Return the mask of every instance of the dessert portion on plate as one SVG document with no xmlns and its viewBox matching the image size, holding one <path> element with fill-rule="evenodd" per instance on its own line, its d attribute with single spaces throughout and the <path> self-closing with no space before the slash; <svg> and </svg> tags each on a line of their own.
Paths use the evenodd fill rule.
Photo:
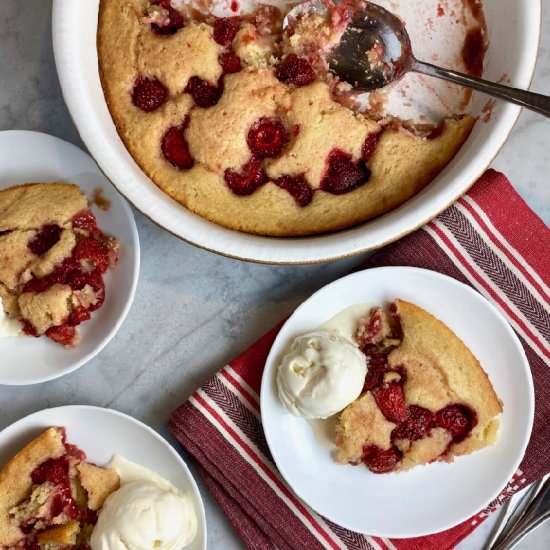
<svg viewBox="0 0 550 550">
<path fill-rule="evenodd" d="M 93 312 L 102 306 L 105 298 L 104 274 L 117 263 L 119 244 L 116 238 L 102 234 L 86 198 L 77 185 L 64 183 L 29 183 L 0 190 L 0 314 L 20 321 L 22 333 L 33 336 L 45 336 L 67 347 L 75 347 L 79 341 L 77 326 L 90 319 Z M 13 321 L 7 334 L 13 333 Z"/>
<path fill-rule="evenodd" d="M 155 473 L 116 455 L 104 468 L 88 463 L 84 452 L 66 441 L 64 427 L 51 427 L 23 448 L 0 471 L 0 548 L 12 550 L 114 550 L 124 549 L 181 550 L 194 539 L 197 529 L 197 517 L 192 503 L 188 496 L 181 492 Z"/>
<path fill-rule="evenodd" d="M 468 454 L 497 442 L 499 421 L 497 417 L 504 409 L 486 373 L 466 345 L 442 322 L 426 311 L 412 303 L 397 299 L 390 305 L 389 314 L 380 307 L 372 307 L 369 314 L 361 318 L 353 329 L 339 335 L 361 353 L 367 374 L 360 380 L 349 375 L 357 368 L 335 348 L 331 340 L 334 336 L 334 323 L 326 333 L 321 327 L 314 332 L 315 339 L 308 335 L 297 338 L 279 367 L 277 381 L 281 400 L 293 414 L 310 418 L 322 418 L 339 413 L 334 433 L 335 459 L 338 463 L 365 464 L 373 474 L 407 470 L 415 466 L 440 460 L 451 462 L 455 456 Z M 305 413 L 299 408 L 288 403 L 308 403 L 308 413 L 314 409 L 311 403 L 320 403 L 315 415 Z M 305 338 L 311 345 L 305 352 L 296 344 Z M 347 394 L 345 400 L 338 389 L 345 381 Z M 324 406 L 331 396 L 338 407 L 330 408 Z M 342 364 L 336 371 L 332 365 L 335 355 Z M 288 396 L 288 387 L 293 389 L 292 400 Z"/>
<path fill-rule="evenodd" d="M 19 451 L 0 471 L 0 548 L 38 550 L 64 548 L 86 549 L 99 511 L 108 495 L 119 488 L 119 475 L 112 469 L 101 468 L 85 461 L 86 453 L 66 442 L 64 429 L 60 427 L 51 427 Z"/>
<path fill-rule="evenodd" d="M 453 112 L 434 127 L 413 123 L 359 108 L 328 81 L 322 70 L 305 55 L 306 43 L 296 34 L 282 32 L 280 11 L 272 6 L 259 5 L 253 14 L 221 19 L 186 8 L 182 2 L 166 0 L 101 0 L 97 38 L 100 75 L 105 97 L 118 132 L 135 161 L 157 186 L 191 211 L 226 228 L 264 235 L 291 236 L 314 234 L 345 228 L 379 215 L 399 206 L 429 183 L 453 157 L 469 135 L 475 120 L 463 110 Z"/>
</svg>

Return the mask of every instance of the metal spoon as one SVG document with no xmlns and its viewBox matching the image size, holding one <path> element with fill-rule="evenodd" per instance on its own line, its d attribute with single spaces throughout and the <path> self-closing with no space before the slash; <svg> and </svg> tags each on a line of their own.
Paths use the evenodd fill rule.
<svg viewBox="0 0 550 550">
<path fill-rule="evenodd" d="M 350 20 L 338 43 L 325 55 L 330 71 L 341 79 L 360 91 L 369 91 L 383 87 L 400 78 L 407 72 L 412 71 L 447 80 L 485 93 L 530 109 L 540 114 L 550 117 L 550 97 L 494 83 L 417 60 L 413 54 L 409 36 L 402 21 L 387 10 L 370 2 L 365 2 L 360 9 L 349 9 Z M 312 0 L 299 4 L 289 11 L 283 23 L 283 28 L 290 27 L 305 14 L 315 14 L 325 17 L 329 9 L 322 0 Z M 366 52 L 376 52 L 374 61 Z"/>
</svg>

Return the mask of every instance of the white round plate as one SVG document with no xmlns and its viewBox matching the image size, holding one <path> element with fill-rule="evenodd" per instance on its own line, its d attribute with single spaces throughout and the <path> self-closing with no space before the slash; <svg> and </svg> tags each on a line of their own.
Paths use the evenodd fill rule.
<svg viewBox="0 0 550 550">
<path fill-rule="evenodd" d="M 468 140 L 452 161 L 427 188 L 394 211 L 355 228 L 323 235 L 293 239 L 262 237 L 229 230 L 205 220 L 185 209 L 154 185 L 136 164 L 119 138 L 106 104 L 99 79 L 96 40 L 99 0 L 76 2 L 72 0 L 55 0 L 53 14 L 53 40 L 56 64 L 65 100 L 83 140 L 101 168 L 122 194 L 139 210 L 166 230 L 195 245 L 225 255 L 258 262 L 288 264 L 308 263 L 344 257 L 375 248 L 396 240 L 427 222 L 450 205 L 469 188 L 487 167 L 505 142 L 519 114 L 519 107 L 501 101 L 495 105 L 488 122 L 478 122 Z M 490 33 L 490 46 L 486 56 L 485 77 L 495 81 L 503 78 L 513 86 L 527 89 L 533 73 L 537 54 L 541 15 L 540 0 L 484 0 L 483 4 Z M 474 116 L 482 115 L 489 97 L 475 93 L 471 111 Z M 440 45 L 433 43 L 432 52 L 437 52 Z M 423 0 L 434 3 L 434 16 L 437 8 L 436 0 Z"/>
<path fill-rule="evenodd" d="M 191 496 L 198 520 L 198 529 L 196 538 L 185 550 L 206 550 L 206 523 L 203 503 L 196 483 L 186 464 L 170 444 L 151 428 L 134 418 L 114 410 L 91 406 L 73 405 L 42 410 L 21 419 L 0 432 L 0 465 L 4 464 L 26 444 L 50 426 L 65 426 L 67 433 L 67 442 L 76 445 L 85 452 L 89 461 L 99 465 L 104 465 L 116 454 L 152 470 L 167 480 L 177 488 Z"/>
<path fill-rule="evenodd" d="M 509 325 L 493 306 L 472 289 L 453 279 L 431 271 L 407 267 L 387 267 L 367 270 L 350 275 L 323 288 L 302 304 L 287 321 L 276 338 L 266 363 L 261 390 L 261 416 L 268 444 L 281 474 L 299 497 L 321 515 L 350 530 L 375 536 L 402 538 L 426 535 L 450 528 L 477 513 L 496 497 L 512 477 L 522 459 L 531 432 L 534 410 L 534 392 L 530 370 L 521 344 Z M 449 326 L 466 344 L 482 364 L 503 404 L 499 442 L 494 446 L 457 459 L 452 463 L 435 463 L 398 474 L 373 475 L 365 467 L 335 464 L 328 450 L 318 443 L 308 422 L 287 412 L 278 397 L 275 376 L 277 366 L 293 338 L 321 324 L 343 309 L 355 304 L 387 304 L 396 298 L 408 300 L 427 310 Z"/>
<path fill-rule="evenodd" d="M 105 275 L 106 297 L 104 305 L 92 315 L 92 319 L 79 327 L 82 339 L 76 348 L 69 350 L 45 337 L 38 338 L 24 337 L 0 339 L 0 384 L 11 385 L 25 385 L 47 381 L 64 375 L 77 369 L 101 351 L 114 335 L 124 320 L 132 303 L 139 274 L 140 253 L 138 233 L 131 209 L 101 172 L 91 158 L 76 146 L 49 135 L 25 131 L 0 131 L 0 189 L 21 183 L 62 181 L 76 183 L 90 199 L 95 189 L 99 189 L 111 205 L 106 212 L 95 205 L 91 207 L 98 221 L 99 227 L 106 233 L 116 236 L 121 242 L 120 258 L 115 269 Z"/>
</svg>

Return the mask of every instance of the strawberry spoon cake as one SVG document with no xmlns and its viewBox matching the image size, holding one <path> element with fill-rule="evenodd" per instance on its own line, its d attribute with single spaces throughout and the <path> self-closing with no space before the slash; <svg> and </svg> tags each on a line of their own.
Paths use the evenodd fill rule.
<svg viewBox="0 0 550 550">
<path fill-rule="evenodd" d="M 314 234 L 350 227 L 397 207 L 428 184 L 453 157 L 469 135 L 475 120 L 462 110 L 445 117 L 437 127 L 424 127 L 355 108 L 352 101 L 344 100 L 323 72 L 304 55 L 305 42 L 296 29 L 292 36 L 281 31 L 282 14 L 273 6 L 258 5 L 253 14 L 224 18 L 202 13 L 171 0 L 100 0 L 97 40 L 100 76 L 107 104 L 120 136 L 135 161 L 156 185 L 186 208 L 211 221 L 231 229 L 265 235 L 292 236 Z"/>
</svg>

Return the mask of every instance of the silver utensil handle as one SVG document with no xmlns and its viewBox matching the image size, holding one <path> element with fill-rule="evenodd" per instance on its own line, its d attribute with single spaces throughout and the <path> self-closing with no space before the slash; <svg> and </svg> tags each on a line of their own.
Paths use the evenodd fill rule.
<svg viewBox="0 0 550 550">
<path fill-rule="evenodd" d="M 532 521 L 527 523 L 525 526 L 519 529 L 495 548 L 495 550 L 510 550 L 516 546 L 521 540 L 538 527 L 550 518 L 550 509 L 538 516 Z"/>
<path fill-rule="evenodd" d="M 410 68 L 410 70 L 430 76 L 441 78 L 482 92 L 497 98 L 506 100 L 536 112 L 550 118 L 550 97 L 548 96 L 514 88 L 491 82 L 454 71 L 437 67 L 437 66 L 414 59 Z"/>
</svg>

